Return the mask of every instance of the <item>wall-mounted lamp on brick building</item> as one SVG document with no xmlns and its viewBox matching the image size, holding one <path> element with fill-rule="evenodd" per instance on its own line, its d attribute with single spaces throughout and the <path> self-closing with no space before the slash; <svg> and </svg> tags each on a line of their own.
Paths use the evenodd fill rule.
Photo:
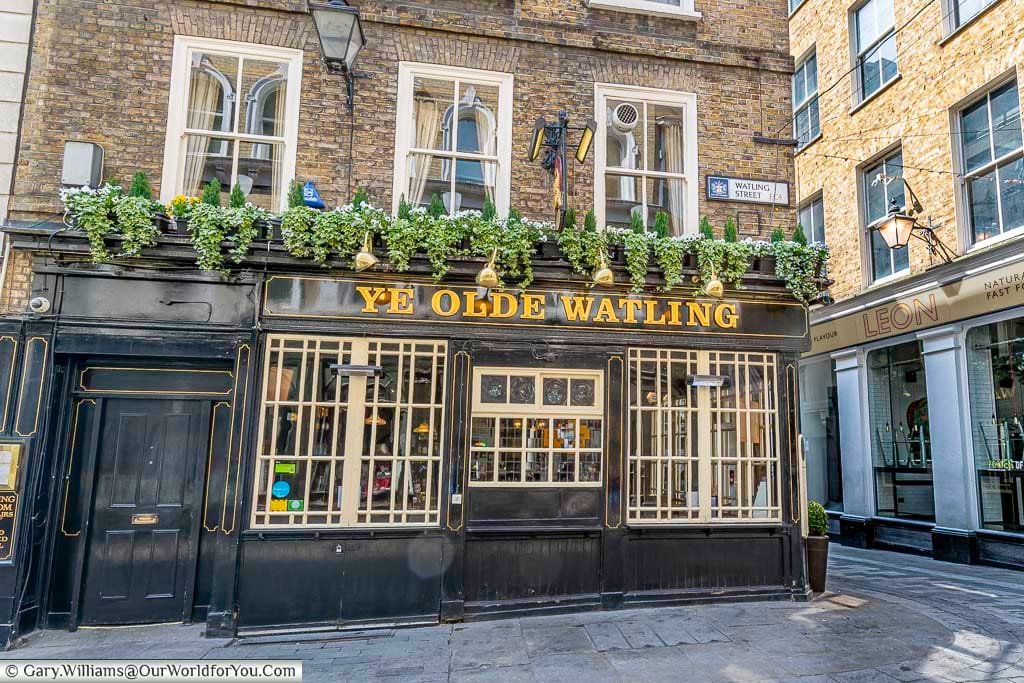
<svg viewBox="0 0 1024 683">
<path fill-rule="evenodd" d="M 875 228 L 890 249 L 899 249 L 906 248 L 912 236 L 925 242 L 931 255 L 937 255 L 948 264 L 957 255 L 936 236 L 930 216 L 928 226 L 918 223 L 916 216 L 923 211 L 919 200 L 906 180 L 902 179 L 903 183 L 911 202 L 910 207 L 900 207 L 895 199 L 891 200 L 887 218 Z M 892 180 L 891 176 L 884 180 Z"/>
<path fill-rule="evenodd" d="M 354 104 L 354 66 L 360 52 L 367 42 L 362 27 L 358 9 L 350 6 L 346 0 L 328 0 L 321 2 L 310 0 L 309 9 L 318 33 L 323 59 L 329 69 L 341 72 L 346 77 L 347 93 L 347 108 L 351 114 Z"/>
<path fill-rule="evenodd" d="M 553 195 L 555 208 L 559 216 L 559 227 L 562 227 L 567 207 L 567 151 L 570 146 L 575 147 L 575 160 L 583 164 L 591 148 L 598 125 L 594 119 L 588 119 L 585 126 L 569 126 L 569 118 L 566 110 L 559 110 L 557 123 L 548 124 L 543 116 L 536 119 L 528 157 L 531 162 L 541 158 L 542 151 L 547 150 L 541 161 L 541 165 L 554 175 Z M 581 132 L 579 144 L 569 145 L 569 131 L 577 131 Z"/>
</svg>

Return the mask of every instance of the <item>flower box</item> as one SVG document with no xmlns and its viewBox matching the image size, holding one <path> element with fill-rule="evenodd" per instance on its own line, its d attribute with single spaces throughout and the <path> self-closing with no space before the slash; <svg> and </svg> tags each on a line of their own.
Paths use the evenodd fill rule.
<svg viewBox="0 0 1024 683">
<path fill-rule="evenodd" d="M 189 220 L 187 216 L 183 216 L 179 217 L 174 217 L 172 220 L 167 234 L 183 236 L 189 235 Z"/>
<path fill-rule="evenodd" d="M 767 275 L 775 275 L 777 258 L 772 255 L 763 255 L 761 256 L 752 256 L 750 259 L 751 264 L 748 272 Z"/>
<path fill-rule="evenodd" d="M 160 212 L 155 214 L 153 218 L 154 224 L 161 234 L 173 234 L 174 227 L 173 226 L 173 219 L 164 213 Z"/>
</svg>

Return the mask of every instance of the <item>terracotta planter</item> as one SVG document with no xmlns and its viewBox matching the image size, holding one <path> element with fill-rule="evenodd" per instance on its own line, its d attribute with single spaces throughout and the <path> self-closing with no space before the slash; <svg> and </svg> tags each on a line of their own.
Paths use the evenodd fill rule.
<svg viewBox="0 0 1024 683">
<path fill-rule="evenodd" d="M 811 590 L 815 592 L 825 592 L 826 585 L 829 538 L 825 536 L 808 536 L 806 540 L 806 545 L 808 576 L 808 580 Z"/>
</svg>

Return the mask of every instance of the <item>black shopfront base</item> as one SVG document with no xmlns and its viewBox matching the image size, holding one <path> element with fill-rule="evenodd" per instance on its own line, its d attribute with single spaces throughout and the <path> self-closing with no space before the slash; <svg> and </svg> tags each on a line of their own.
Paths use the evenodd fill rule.
<svg viewBox="0 0 1024 683">
<path fill-rule="evenodd" d="M 0 436 L 26 439 L 12 556 L 0 565 L 0 647 L 32 629 L 145 622 L 148 608 L 182 622 L 205 621 L 209 635 L 484 619 L 511 615 L 685 604 L 722 600 L 807 599 L 797 473 L 797 361 L 806 344 L 806 315 L 802 308 L 784 318 L 787 294 L 778 282 L 758 275 L 746 284 L 740 310 L 760 332 L 746 336 L 728 332 L 658 335 L 647 331 L 433 324 L 268 314 L 264 298 L 275 271 L 285 278 L 298 267 L 274 247 L 241 274 L 224 279 L 188 271 L 192 256 L 184 246 L 160 244 L 161 269 L 100 267 L 54 258 L 63 252 L 80 257 L 87 248 L 83 238 L 27 229 L 12 232 L 14 247 L 35 250 L 33 295 L 51 299 L 52 312 L 43 317 L 22 315 L 0 321 L 0 382 Z M 439 524 L 429 528 L 257 528 L 249 524 L 264 352 L 268 333 L 443 339 L 448 347 L 444 461 Z M 683 526 L 638 526 L 625 519 L 627 466 L 627 357 L 630 346 L 776 353 L 779 423 L 778 486 L 782 521 Z M 469 394 L 474 366 L 601 369 L 606 385 L 604 464 L 599 488 L 476 488 L 467 485 Z M 140 507 L 116 516 L 122 498 L 117 457 L 134 449 L 185 453 L 181 460 L 168 460 L 162 477 L 138 479 L 177 511 L 173 515 Z M 567 266 L 538 266 L 538 287 L 572 287 Z M 453 266 L 452 281 L 470 283 L 479 263 Z M 131 570 L 155 555 L 173 559 L 148 573 Z M 375 274 L 365 281 L 376 285 L 406 276 Z M 771 329 L 788 323 L 800 329 Z"/>
</svg>

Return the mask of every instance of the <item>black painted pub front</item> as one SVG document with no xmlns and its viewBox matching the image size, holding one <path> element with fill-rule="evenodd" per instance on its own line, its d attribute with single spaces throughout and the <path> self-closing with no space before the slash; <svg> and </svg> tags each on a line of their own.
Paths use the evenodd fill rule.
<svg viewBox="0 0 1024 683">
<path fill-rule="evenodd" d="M 796 361 L 807 342 L 807 314 L 774 277 L 753 274 L 721 299 L 703 298 L 688 288 L 635 295 L 624 286 L 591 287 L 561 262 L 537 262 L 537 281 L 526 290 L 482 291 L 471 280 L 480 263 L 456 263 L 443 283 L 415 273 L 303 270 L 273 245 L 253 255 L 244 272 L 222 280 L 189 271 L 186 238 L 165 237 L 143 265 L 131 268 L 85 264 L 83 239 L 37 228 L 10 230 L 16 247 L 36 249 L 33 296 L 48 299 L 50 311 L 0 320 L 0 442 L 19 446 L 14 508 L 0 536 L 0 616 L 8 641 L 32 628 L 206 620 L 209 635 L 462 620 L 491 616 L 725 600 L 805 598 L 797 444 Z"/>
</svg>

